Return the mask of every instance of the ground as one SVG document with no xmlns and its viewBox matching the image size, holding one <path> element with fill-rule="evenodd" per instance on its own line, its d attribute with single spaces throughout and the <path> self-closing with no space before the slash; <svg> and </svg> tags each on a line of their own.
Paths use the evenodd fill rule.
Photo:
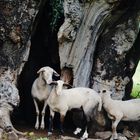
<svg viewBox="0 0 140 140">
<path fill-rule="evenodd" d="M 34 128 L 30 128 L 24 127 L 26 128 L 19 128 L 18 130 L 22 131 L 23 132 L 27 132 L 27 135 L 24 137 L 20 137 L 22 138 L 26 138 L 24 139 L 26 140 L 63 140 L 64 139 L 63 136 L 67 136 L 71 137 L 70 139 L 72 139 L 72 134 L 70 133 L 72 132 L 67 131 L 62 137 L 58 131 L 54 131 L 53 133 L 54 134 L 48 137 L 47 134 L 47 130 L 35 130 Z M 25 140 L 23 139 L 21 139 L 21 140 Z M 76 139 L 75 137 L 74 139 Z"/>
</svg>

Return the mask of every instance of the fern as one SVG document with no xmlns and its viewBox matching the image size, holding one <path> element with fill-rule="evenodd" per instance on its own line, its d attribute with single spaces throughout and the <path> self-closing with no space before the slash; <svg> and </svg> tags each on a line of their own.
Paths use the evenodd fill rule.
<svg viewBox="0 0 140 140">
<path fill-rule="evenodd" d="M 52 32 L 57 30 L 57 26 L 59 26 L 57 24 L 61 17 L 62 17 L 63 13 L 63 0 L 52 0 L 50 3 L 50 4 L 52 8 L 52 13 L 51 11 L 52 17 L 51 15 L 52 18 L 50 22 L 50 25 Z"/>
</svg>

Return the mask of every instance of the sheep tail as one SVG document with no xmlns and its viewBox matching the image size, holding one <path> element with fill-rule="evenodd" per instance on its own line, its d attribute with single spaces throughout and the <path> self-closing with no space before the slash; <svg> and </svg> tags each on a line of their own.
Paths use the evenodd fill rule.
<svg viewBox="0 0 140 140">
<path fill-rule="evenodd" d="M 101 111 L 102 107 L 102 102 L 101 98 L 99 98 L 98 111 Z"/>
</svg>

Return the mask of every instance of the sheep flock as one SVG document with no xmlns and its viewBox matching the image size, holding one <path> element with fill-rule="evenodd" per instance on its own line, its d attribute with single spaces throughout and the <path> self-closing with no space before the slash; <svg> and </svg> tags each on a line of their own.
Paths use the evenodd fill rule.
<svg viewBox="0 0 140 140">
<path fill-rule="evenodd" d="M 66 81 L 64 77 L 60 77 L 61 80 L 54 81 L 52 76 L 56 76 L 59 77 L 59 74 L 53 69 L 47 66 L 42 68 L 37 72 L 39 75 L 37 79 L 36 78 L 32 86 L 31 95 L 32 95 L 36 111 L 36 119 L 35 128 L 38 129 L 39 127 L 39 114 L 40 112 L 38 107 L 37 100 L 41 102 L 42 101 L 44 101 L 44 104 L 43 109 L 41 113 L 42 118 L 41 119 L 41 123 L 40 128 L 43 129 L 45 128 L 44 120 L 45 114 L 45 110 L 48 104 L 50 111 L 48 135 L 52 134 L 53 126 L 53 120 L 55 113 L 56 112 L 60 113 L 60 127 L 61 133 L 64 133 L 63 126 L 65 117 L 68 111 L 77 108 L 75 109 L 80 109 L 83 111 L 85 118 L 85 123 L 86 121 L 84 128 L 77 128 L 74 132 L 75 136 L 83 130 L 84 133 L 80 139 L 83 140 L 88 138 L 89 134 L 88 130 L 91 119 L 92 121 L 93 113 L 92 115 L 94 108 L 95 110 L 96 107 L 99 112 L 103 109 L 105 110 L 108 116 L 108 117 L 112 122 L 112 135 L 110 139 L 111 140 L 113 140 L 118 139 L 117 128 L 118 125 L 120 121 L 135 121 L 140 120 L 140 108 L 139 110 L 140 103 L 140 99 L 133 99 L 125 101 L 112 99 L 111 96 L 112 92 L 110 91 L 103 90 L 99 93 L 92 89 L 87 87 L 73 87 L 67 81 L 71 81 L 69 79 Z M 72 88 L 66 88 L 64 87 L 70 87 Z M 68 78 L 69 77 L 67 75 L 66 78 Z"/>
</svg>

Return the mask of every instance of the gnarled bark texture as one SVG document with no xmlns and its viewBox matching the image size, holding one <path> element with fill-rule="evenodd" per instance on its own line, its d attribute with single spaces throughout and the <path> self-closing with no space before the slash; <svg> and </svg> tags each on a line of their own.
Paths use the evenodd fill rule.
<svg viewBox="0 0 140 140">
<path fill-rule="evenodd" d="M 37 4 L 36 2 L 32 0 L 30 1 L 26 0 L 22 1 L 22 0 L 18 1 L 10 0 L 2 0 L 4 1 L 0 1 L 0 113 L 0 127 L 8 131 L 13 131 L 17 133 L 19 133 L 13 128 L 10 118 L 10 113 L 13 111 L 14 107 L 17 107 L 20 101 L 18 90 L 16 86 L 17 86 L 17 81 L 18 77 L 20 74 L 25 62 L 27 61 L 29 53 L 30 47 L 30 43 L 31 29 L 34 19 L 35 16 L 37 12 Z"/>
<path fill-rule="evenodd" d="M 138 47 L 134 45 L 135 41 L 139 32 L 140 13 L 139 6 L 139 1 L 130 2 L 126 0 L 120 1 L 108 1 L 98 0 L 86 1 L 81 3 L 77 0 L 65 0 L 64 3 L 65 21 L 61 27 L 58 33 L 59 49 L 61 68 L 65 65 L 72 65 L 74 74 L 74 86 L 89 86 L 93 88 L 97 91 L 104 89 L 112 90 L 117 99 L 122 99 L 124 95 L 126 86 L 132 77 L 131 71 L 133 71 L 136 67 L 137 62 L 135 61 L 130 53 L 134 47 Z"/>
<path fill-rule="evenodd" d="M 118 0 L 92 0 L 88 1 L 70 0 L 64 0 L 64 5 L 65 21 L 61 27 L 58 33 L 59 49 L 61 67 L 62 69 L 65 65 L 73 67 L 73 73 L 74 77 L 73 86 L 83 86 L 90 87 L 94 89 L 98 92 L 104 90 L 109 90 L 113 92 L 113 98 L 117 99 L 121 99 L 124 97 L 130 98 L 129 97 L 132 87 L 132 77 L 135 71 L 140 56 L 138 52 L 140 53 L 140 49 L 138 47 L 139 42 L 137 38 L 139 38 L 140 8 L 140 2 L 137 0 L 133 1 L 125 0 L 120 1 Z M 103 119 L 99 122 L 103 124 Z M 137 56 L 136 58 L 135 53 Z"/>
<path fill-rule="evenodd" d="M 60 44 L 59 47 L 60 58 L 61 66 L 62 68 L 65 64 L 73 66 L 74 76 L 74 85 L 77 86 L 89 86 L 90 82 L 91 81 L 89 81 L 92 68 L 93 60 L 93 56 L 98 36 L 99 36 L 102 31 L 102 23 L 108 15 L 110 11 L 109 6 L 106 2 L 102 1 L 94 1 L 85 3 L 81 3 L 80 4 L 78 0 L 74 0 L 68 1 L 66 0 L 64 3 L 65 18 L 65 22 L 64 23 L 61 27 L 58 33 L 58 40 Z"/>
</svg>

